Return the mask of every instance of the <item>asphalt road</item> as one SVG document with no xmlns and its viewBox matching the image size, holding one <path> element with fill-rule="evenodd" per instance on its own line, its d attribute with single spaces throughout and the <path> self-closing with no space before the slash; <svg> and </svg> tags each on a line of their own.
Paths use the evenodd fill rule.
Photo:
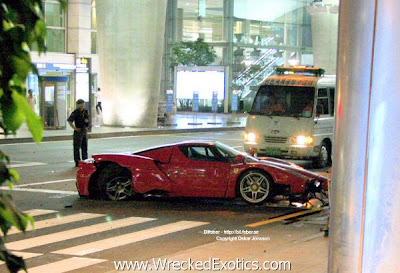
<svg viewBox="0 0 400 273">
<path fill-rule="evenodd" d="M 280 236 L 285 236 L 291 232 L 298 232 L 297 237 L 308 236 L 320 229 L 318 225 L 306 230 L 300 230 L 294 223 L 299 223 L 299 219 L 284 221 L 285 226 L 283 230 L 281 224 L 263 225 L 256 228 L 246 228 L 247 225 L 273 218 L 299 212 L 299 210 L 288 206 L 285 202 L 256 206 L 250 206 L 239 200 L 231 200 L 192 198 L 176 198 L 172 199 L 151 197 L 121 202 L 111 202 L 100 200 L 80 199 L 76 193 L 75 182 L 76 169 L 72 158 L 72 141 L 41 142 L 40 147 L 33 143 L 1 145 L 1 150 L 11 157 L 11 166 L 19 172 L 20 179 L 12 194 L 18 206 L 25 211 L 30 211 L 33 215 L 44 213 L 35 217 L 36 229 L 25 234 L 18 233 L 9 235 L 6 240 L 10 249 L 23 252 L 24 257 L 35 257 L 27 259 L 28 267 L 34 272 L 51 272 L 48 266 L 63 267 L 72 272 L 114 272 L 112 260 L 146 260 L 156 257 L 162 257 L 216 242 L 216 234 L 203 234 L 210 230 L 251 230 L 266 234 L 283 232 Z M 162 144 L 192 139 L 203 139 L 218 140 L 239 150 L 243 150 L 243 132 L 233 132 L 181 134 L 110 138 L 89 140 L 89 154 L 112 152 L 129 152 Z M 100 245 L 110 247 L 92 252 L 84 252 L 95 247 L 93 243 L 100 240 Z M 138 240 L 128 236 L 135 233 L 141 238 L 148 238 Z M 0 265 L 0 271 L 5 270 L 4 265 Z M 53 219 L 64 219 L 62 223 Z M 252 243 L 243 242 L 244 247 Z M 41 254 L 36 257 L 27 254 Z M 306 220 L 314 216 L 306 215 Z M 76 266 L 68 269 L 74 262 Z M 107 223 L 114 224 L 107 227 Z M 75 249 L 81 245 L 81 249 Z"/>
</svg>

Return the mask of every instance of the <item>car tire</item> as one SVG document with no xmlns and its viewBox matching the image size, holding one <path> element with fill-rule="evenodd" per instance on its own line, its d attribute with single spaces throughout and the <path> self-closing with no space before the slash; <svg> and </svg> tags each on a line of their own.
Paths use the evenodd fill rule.
<svg viewBox="0 0 400 273">
<path fill-rule="evenodd" d="M 245 201 L 250 204 L 261 204 L 272 198 L 273 182 L 269 175 L 264 172 L 260 170 L 249 170 L 242 174 L 238 180 L 237 184 L 237 188 L 239 196 Z"/>
<path fill-rule="evenodd" d="M 134 194 L 132 187 L 132 178 L 131 174 L 129 170 L 120 166 L 117 164 L 110 164 L 103 169 L 100 173 L 98 177 L 98 185 L 101 190 L 101 193 L 104 198 L 115 201 L 125 200 L 131 198 Z"/>
<path fill-rule="evenodd" d="M 330 154 L 327 145 L 324 143 L 321 144 L 321 145 L 319 154 L 317 158 L 315 158 L 314 163 L 315 167 L 320 168 L 324 168 L 329 165 L 330 159 Z"/>
</svg>

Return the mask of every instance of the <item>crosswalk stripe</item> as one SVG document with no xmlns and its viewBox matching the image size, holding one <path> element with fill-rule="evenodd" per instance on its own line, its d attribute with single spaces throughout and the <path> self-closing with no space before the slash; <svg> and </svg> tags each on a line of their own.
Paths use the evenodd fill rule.
<svg viewBox="0 0 400 273">
<path fill-rule="evenodd" d="M 208 222 L 182 221 L 178 222 L 164 225 L 140 231 L 118 236 L 89 243 L 76 246 L 52 252 L 56 254 L 64 254 L 68 255 L 81 256 L 121 246 L 141 241 L 184 230 L 204 225 L 209 224 Z"/>
<path fill-rule="evenodd" d="M 67 182 L 76 181 L 75 177 L 74 179 L 68 179 L 56 180 L 50 181 L 38 182 L 23 184 L 19 184 L 13 186 L 17 188 L 25 187 L 34 186 L 50 184 L 61 183 Z"/>
<path fill-rule="evenodd" d="M 25 188 L 20 188 L 16 187 L 11 190 L 14 192 L 30 192 L 49 193 L 59 194 L 74 195 L 78 195 L 78 192 L 76 191 L 69 191 L 57 190 L 43 189 Z M 10 188 L 7 186 L 2 186 L 1 188 L 0 186 L 0 190 L 5 190 L 10 191 Z"/>
<path fill-rule="evenodd" d="M 87 220 L 103 216 L 105 216 L 104 214 L 84 213 L 78 213 L 78 214 L 63 216 L 55 218 L 39 221 L 34 222 L 34 230 L 38 230 L 43 228 L 52 227 L 59 225 L 76 222 L 78 221 Z M 14 227 L 10 229 L 10 230 L 7 234 L 9 235 L 18 233 L 22 232 L 20 231 Z M 26 231 L 30 231 L 33 230 L 32 226 L 28 226 L 26 230 Z"/>
<path fill-rule="evenodd" d="M 74 257 L 43 265 L 27 269 L 29 273 L 41 273 L 45 272 L 58 273 L 62 273 L 78 269 L 107 261 L 108 260 L 98 259 L 84 258 L 78 257 Z"/>
<path fill-rule="evenodd" d="M 26 162 L 28 163 L 12 164 L 8 165 L 8 168 L 13 168 L 28 167 L 39 166 L 43 165 L 47 165 L 47 163 L 35 162 Z"/>
<path fill-rule="evenodd" d="M 126 218 L 117 220 L 78 228 L 60 232 L 50 234 L 8 243 L 6 243 L 6 248 L 13 250 L 22 250 L 35 247 L 49 244 L 66 240 L 80 237 L 84 236 L 112 230 L 137 224 L 155 220 L 157 220 L 153 218 L 133 217 Z"/>
<path fill-rule="evenodd" d="M 38 216 L 54 213 L 58 212 L 59 211 L 51 210 L 35 209 L 31 209 L 33 210 L 28 210 L 23 212 L 26 213 L 34 217 L 37 216 Z"/>
<path fill-rule="evenodd" d="M 24 260 L 27 259 L 40 256 L 44 254 L 38 253 L 34 253 L 24 252 L 14 251 L 11 253 L 17 256 L 21 256 Z M 4 262 L 0 262 L 0 265 L 6 264 Z"/>
</svg>

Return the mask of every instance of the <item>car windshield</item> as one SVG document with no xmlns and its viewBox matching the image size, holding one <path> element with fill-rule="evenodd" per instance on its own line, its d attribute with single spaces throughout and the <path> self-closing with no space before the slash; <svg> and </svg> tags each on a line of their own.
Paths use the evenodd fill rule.
<svg viewBox="0 0 400 273">
<path fill-rule="evenodd" d="M 302 117 L 311 118 L 314 107 L 314 87 L 290 86 L 267 85 L 265 86 L 261 86 L 254 100 L 250 114 L 256 115 L 277 116 Z"/>
<path fill-rule="evenodd" d="M 245 153 L 239 151 L 220 142 L 217 142 L 216 141 L 215 146 L 224 158 L 228 160 L 230 162 L 234 162 L 235 158 L 237 155 L 241 155 L 245 156 L 246 163 L 247 162 L 253 162 L 258 161 L 257 159 Z"/>
</svg>

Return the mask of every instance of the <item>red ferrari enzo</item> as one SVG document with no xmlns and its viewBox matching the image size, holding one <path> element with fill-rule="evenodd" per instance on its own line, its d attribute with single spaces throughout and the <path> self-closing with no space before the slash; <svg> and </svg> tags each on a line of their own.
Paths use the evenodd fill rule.
<svg viewBox="0 0 400 273">
<path fill-rule="evenodd" d="M 260 204 L 278 194 L 306 197 L 310 193 L 327 188 L 327 179 L 291 163 L 281 160 L 272 158 L 258 159 L 245 154 L 219 142 L 189 141 L 155 147 L 130 154 L 103 154 L 93 155 L 93 158 L 80 162 L 77 174 L 77 188 L 80 196 L 99 196 L 113 200 L 121 200 L 126 199 L 136 194 L 164 194 L 171 197 L 197 197 L 230 198 L 240 197 L 249 203 Z"/>
</svg>

